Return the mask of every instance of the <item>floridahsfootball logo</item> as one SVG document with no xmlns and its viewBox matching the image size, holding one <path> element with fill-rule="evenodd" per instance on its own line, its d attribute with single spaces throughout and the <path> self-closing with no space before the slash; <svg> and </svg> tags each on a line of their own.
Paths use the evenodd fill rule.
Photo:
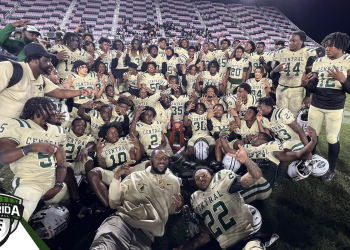
<svg viewBox="0 0 350 250">
<path fill-rule="evenodd" d="M 10 195 L 4 194 L 0 194 L 0 246 L 2 246 L 7 240 L 11 233 L 13 233 L 16 229 L 20 220 L 21 219 L 23 214 L 23 210 L 22 199 L 18 197 Z"/>
</svg>

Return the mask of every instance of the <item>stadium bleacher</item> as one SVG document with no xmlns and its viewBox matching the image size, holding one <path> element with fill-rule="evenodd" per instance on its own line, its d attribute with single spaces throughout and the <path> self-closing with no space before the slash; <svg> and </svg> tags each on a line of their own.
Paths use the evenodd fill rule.
<svg viewBox="0 0 350 250">
<path fill-rule="evenodd" d="M 132 26 L 134 31 L 140 34 L 146 33 L 146 30 L 141 30 L 136 28 L 139 23 L 143 22 L 147 22 L 153 25 L 159 22 L 156 12 L 156 3 L 150 0 L 142 1 L 138 0 L 128 1 L 121 1 L 109 0 L 101 2 L 97 0 L 82 1 L 73 6 L 71 13 L 66 13 L 71 4 L 76 3 L 63 1 L 56 2 L 52 0 L 25 0 L 17 10 L 12 10 L 13 13 L 0 25 L 1 29 L 6 23 L 10 23 L 20 19 L 32 19 L 31 24 L 35 25 L 43 34 L 49 31 L 49 27 L 59 27 L 66 14 L 67 21 L 63 28 L 67 31 L 73 31 L 78 24 L 83 21 L 93 29 L 96 38 L 103 36 L 112 36 L 111 31 L 117 31 L 122 25 L 123 19 L 132 20 Z M 276 8 L 268 6 L 259 7 L 234 4 L 212 3 L 208 1 L 196 1 L 195 4 L 208 31 L 211 32 L 213 39 L 223 33 L 228 39 L 250 39 L 256 42 L 261 41 L 266 42 L 268 50 L 272 50 L 275 40 L 286 40 L 288 46 L 287 38 L 291 32 L 298 29 L 295 25 Z M 162 22 L 173 22 L 180 30 L 191 31 L 190 26 L 196 29 L 203 28 L 201 22 L 192 18 L 195 10 L 190 0 L 185 0 L 180 4 L 174 2 L 169 0 L 165 0 L 159 4 Z M 12 0 L 8 1 L 1 0 L 0 3 L 0 15 L 5 16 L 17 2 Z M 118 2 L 120 3 L 119 14 L 113 28 L 113 21 L 115 9 Z M 307 46 L 315 48 L 320 46 L 309 37 L 307 39 Z M 181 36 L 181 32 L 174 30 L 169 30 L 169 34 L 177 37 Z M 126 37 L 127 43 L 133 37 Z M 196 35 L 196 40 L 200 37 Z"/>
</svg>

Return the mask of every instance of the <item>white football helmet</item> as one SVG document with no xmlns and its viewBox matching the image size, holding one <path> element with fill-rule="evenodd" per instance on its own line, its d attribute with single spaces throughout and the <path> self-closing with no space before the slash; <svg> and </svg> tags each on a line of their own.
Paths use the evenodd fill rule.
<svg viewBox="0 0 350 250">
<path fill-rule="evenodd" d="M 309 107 L 305 106 L 303 106 L 300 110 L 297 117 L 297 122 L 301 128 L 305 131 L 306 128 L 308 124 L 308 117 Z"/>
<path fill-rule="evenodd" d="M 222 161 L 223 165 L 224 168 L 232 171 L 236 173 L 240 168 L 241 167 L 241 163 L 233 157 L 232 157 L 227 154 L 226 154 L 223 159 Z"/>
<path fill-rule="evenodd" d="M 311 175 L 316 176 L 314 177 L 319 177 L 324 175 L 329 169 L 329 164 L 327 160 L 320 156 L 316 154 L 314 155 L 313 155 L 312 159 L 310 162 L 312 165 L 312 170 Z"/>
<path fill-rule="evenodd" d="M 208 158 L 209 154 L 209 143 L 203 138 L 199 138 L 194 144 L 194 150 L 196 158 L 200 160 L 204 160 Z"/>
<path fill-rule="evenodd" d="M 52 204 L 54 205 L 45 206 L 38 212 L 30 218 L 29 223 L 41 239 L 49 239 L 53 237 L 61 232 L 66 229 L 69 221 L 69 212 L 67 208 L 58 204 Z"/>
<path fill-rule="evenodd" d="M 258 209 L 257 210 L 254 206 L 247 204 L 246 205 L 249 209 L 253 217 L 253 224 L 252 226 L 254 230 L 254 233 L 258 232 L 260 230 L 262 223 L 262 218 L 260 213 Z"/>
<path fill-rule="evenodd" d="M 306 178 L 311 174 L 312 168 L 312 164 L 310 164 L 310 161 L 306 161 L 298 160 L 299 161 L 294 161 L 288 166 L 288 170 L 287 172 L 290 177 L 295 181 L 298 181 Z"/>
</svg>

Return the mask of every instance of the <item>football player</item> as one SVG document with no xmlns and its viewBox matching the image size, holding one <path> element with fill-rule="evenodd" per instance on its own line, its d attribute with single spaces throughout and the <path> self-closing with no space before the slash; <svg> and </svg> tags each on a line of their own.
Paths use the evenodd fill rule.
<svg viewBox="0 0 350 250">
<path fill-rule="evenodd" d="M 201 219 L 200 224 L 201 226 L 200 233 L 198 234 L 187 243 L 179 248 L 180 250 L 195 249 L 200 247 L 210 241 L 212 237 L 216 239 L 222 249 L 227 249 L 238 244 L 246 238 L 250 238 L 240 249 L 245 249 L 249 250 L 256 249 L 263 249 L 261 246 L 262 243 L 259 238 L 254 235 L 252 225 L 253 221 L 253 217 L 248 208 L 245 204 L 240 193 L 243 190 L 247 189 L 262 177 L 262 171 L 253 161 L 248 158 L 247 153 L 241 149 L 235 154 L 235 158 L 246 165 L 248 172 L 242 177 L 229 170 L 221 170 L 214 175 L 211 169 L 204 167 L 197 167 L 193 174 L 196 184 L 199 190 L 191 195 L 191 204 L 194 211 Z M 222 217 L 224 214 L 227 219 L 223 220 Z"/>
<path fill-rule="evenodd" d="M 197 66 L 196 65 L 192 65 L 188 68 L 188 72 L 186 75 L 187 69 L 186 71 L 186 66 L 182 65 L 181 67 L 182 73 L 182 77 L 181 84 L 185 89 L 186 87 L 186 92 L 188 95 L 192 93 L 194 89 L 195 91 L 196 89 L 196 81 L 199 75 L 199 70 Z M 195 92 L 196 96 L 199 97 L 200 95 L 200 93 L 196 91 Z"/>
<path fill-rule="evenodd" d="M 210 61 L 215 60 L 215 58 L 213 54 L 214 53 L 209 50 L 209 44 L 208 42 L 204 42 L 202 46 L 202 50 L 201 50 L 197 52 L 198 56 L 198 60 L 199 59 L 206 65 L 208 65 Z"/>
<path fill-rule="evenodd" d="M 125 56 L 129 54 L 131 50 L 131 46 L 128 46 L 126 53 L 124 50 L 124 43 L 120 40 L 116 39 L 113 43 L 112 48 L 113 49 L 115 54 L 115 58 L 112 62 L 111 69 L 116 80 L 117 78 L 119 88 L 119 92 L 123 92 L 128 91 L 128 85 L 127 87 L 125 83 L 124 85 L 123 75 L 128 71 L 128 66 L 130 62 L 128 57 L 127 59 Z"/>
<path fill-rule="evenodd" d="M 220 47 L 219 42 L 221 37 L 222 37 L 225 35 L 222 33 L 218 36 L 217 40 L 217 44 L 216 49 L 217 49 L 213 54 L 219 65 L 219 72 L 223 74 L 226 74 L 227 70 L 227 63 L 232 52 L 232 48 L 230 48 L 231 42 L 227 39 L 225 39 L 221 40 L 220 45 L 221 43 L 221 50 Z"/>
<path fill-rule="evenodd" d="M 164 54 L 165 56 L 166 52 L 166 47 L 167 43 L 166 38 L 159 38 L 158 41 L 158 53 L 160 54 Z"/>
<path fill-rule="evenodd" d="M 105 37 L 102 37 L 99 39 L 100 49 L 95 51 L 94 57 L 95 63 L 98 63 L 100 61 L 104 63 L 106 68 L 108 72 L 112 72 L 111 71 L 112 60 L 115 59 L 116 56 L 115 51 L 111 50 L 110 49 L 111 43 L 110 39 L 109 39 Z"/>
<path fill-rule="evenodd" d="M 189 41 L 186 39 L 180 39 L 179 42 L 179 46 L 177 46 L 177 42 L 175 41 L 172 46 L 173 50 L 174 48 L 174 53 L 176 53 L 180 58 L 183 54 L 187 54 L 187 50 L 189 46 Z"/>
<path fill-rule="evenodd" d="M 203 103 L 204 103 L 207 109 L 217 104 L 219 104 L 224 108 L 224 112 L 228 111 L 227 110 L 227 106 L 225 102 L 220 98 L 217 97 L 219 97 L 219 93 L 218 89 L 215 86 L 209 85 L 202 90 L 203 94 L 201 98 L 198 100 Z"/>
<path fill-rule="evenodd" d="M 244 51 L 243 58 L 251 59 L 249 58 L 252 56 L 256 49 L 256 46 L 254 42 L 252 41 L 247 41 L 244 46 Z"/>
<path fill-rule="evenodd" d="M 263 78 L 264 72 L 264 67 L 262 66 L 257 66 L 255 70 L 254 78 L 251 78 L 247 80 L 247 82 L 251 87 L 251 95 L 255 96 L 255 99 L 259 99 L 266 96 L 271 92 L 270 83 L 266 78 Z"/>
<path fill-rule="evenodd" d="M 155 236 L 159 237 L 163 235 L 169 214 L 175 214 L 180 212 L 184 204 L 184 200 L 180 193 L 180 186 L 177 178 L 167 169 L 170 163 L 169 157 L 164 149 L 159 148 L 152 153 L 151 164 L 146 170 L 134 172 L 131 173 L 130 162 L 124 163 L 115 173 L 109 188 L 109 204 L 112 209 L 118 209 L 118 212 L 105 220 L 97 231 L 95 238 L 90 249 L 99 249 L 107 247 L 109 249 L 139 249 L 150 250 Z M 122 181 L 121 177 L 127 175 Z"/>
<path fill-rule="evenodd" d="M 237 90 L 237 94 L 233 95 L 228 95 L 225 97 L 225 101 L 230 109 L 230 107 L 236 110 L 239 115 L 240 120 L 244 119 L 245 114 L 247 111 L 248 107 L 256 105 L 256 101 L 255 97 L 251 94 L 251 88 L 249 84 L 246 83 L 242 83 L 238 86 Z"/>
<path fill-rule="evenodd" d="M 65 128 L 66 132 L 67 138 L 64 148 L 66 154 L 67 166 L 73 169 L 75 175 L 83 174 L 87 174 L 90 170 L 94 168 L 94 163 L 92 158 L 94 157 L 94 152 L 96 152 L 96 148 L 95 139 L 91 134 L 85 134 L 86 125 L 86 121 L 81 118 L 75 118 L 71 124 L 71 128 Z"/>
<path fill-rule="evenodd" d="M 350 93 L 350 56 L 345 53 L 349 46 L 349 39 L 348 34 L 337 32 L 329 35 L 321 42 L 326 51 L 326 56 L 316 60 L 312 68 L 313 75 L 309 74 L 303 77 L 303 84 L 306 89 L 313 94 L 308 117 L 308 124 L 314 127 L 319 135 L 324 119 L 326 122 L 326 135 L 328 143 L 328 151 L 329 171 L 321 177 L 324 181 L 329 181 L 333 178 L 337 160 L 340 151 L 339 134 L 343 117 L 343 113 L 346 97 L 346 93 Z M 312 78 L 309 83 L 310 78 Z"/>
<path fill-rule="evenodd" d="M 271 64 L 273 60 L 273 53 L 269 52 L 264 52 L 265 47 L 265 43 L 263 42 L 258 42 L 256 45 L 256 52 L 252 53 L 250 56 L 249 60 L 251 64 L 252 67 L 251 72 L 252 72 L 249 77 L 250 78 L 254 78 L 254 73 L 255 71 L 258 66 L 263 66 L 266 72 L 270 72 L 271 70 Z"/>
<path fill-rule="evenodd" d="M 167 46 L 165 51 L 166 55 L 167 71 L 167 72 L 169 76 L 177 76 L 179 71 L 181 75 L 180 66 L 179 58 L 174 55 L 174 52 L 172 48 Z"/>
<path fill-rule="evenodd" d="M 141 72 L 138 76 L 138 86 L 140 90 L 142 88 L 141 87 L 145 86 L 151 90 L 153 95 L 156 92 L 162 91 L 160 89 L 161 86 L 166 86 L 168 83 L 163 74 L 161 73 L 157 73 L 157 66 L 155 62 L 149 62 L 147 65 L 147 73 Z"/>
<path fill-rule="evenodd" d="M 138 96 L 139 90 L 137 80 L 138 75 L 137 66 L 138 68 L 137 64 L 131 62 L 129 65 L 128 72 L 125 72 L 123 76 L 123 80 L 126 86 L 127 89 L 128 87 L 128 91 L 123 94 L 128 94 Z"/>
<path fill-rule="evenodd" d="M 244 58 L 243 57 L 244 49 L 242 46 L 238 46 L 234 51 L 234 58 L 233 58 L 228 61 L 227 70 L 225 77 L 225 81 L 223 82 L 224 86 L 223 89 L 225 90 L 225 94 L 229 95 L 230 94 L 235 94 L 236 89 L 238 85 L 245 81 L 247 78 L 247 72 L 249 68 L 249 63 L 248 59 Z"/>
<path fill-rule="evenodd" d="M 170 130 L 173 119 L 171 105 L 171 101 L 173 100 L 170 95 L 166 94 L 165 94 L 161 96 L 159 101 L 154 105 L 154 108 L 156 112 L 157 116 L 155 117 L 155 121 L 157 121 L 161 122 L 161 124 L 163 131 L 164 135 L 169 130 Z"/>
<path fill-rule="evenodd" d="M 183 117 L 184 110 L 185 104 L 190 98 L 187 94 L 183 94 L 182 88 L 179 88 L 175 90 L 173 88 L 171 91 L 171 99 L 172 97 L 171 106 L 173 119 L 178 121 L 178 120 L 182 121 Z M 176 82 L 176 78 L 170 80 L 170 84 L 174 83 L 173 82 L 173 81 Z M 193 100 L 193 94 L 195 98 L 196 98 L 193 90 L 191 97 Z"/>
<path fill-rule="evenodd" d="M 237 129 L 234 130 L 237 134 L 241 136 L 243 141 L 247 144 L 258 135 L 259 131 L 258 123 L 257 122 L 256 117 L 258 113 L 258 109 L 254 106 L 250 106 L 247 110 L 247 112 L 246 112 L 243 120 L 238 119 L 234 120 L 237 125 Z M 234 114 L 235 110 L 231 108 L 229 112 Z M 265 132 L 268 132 L 268 129 L 265 129 Z"/>
<path fill-rule="evenodd" d="M 164 54 L 159 54 L 158 52 L 158 48 L 156 45 L 152 45 L 148 47 L 148 54 L 144 54 L 142 59 L 143 63 L 142 64 L 141 71 L 143 72 L 147 71 L 149 74 L 148 67 L 149 63 L 151 62 L 155 63 L 156 67 L 155 73 L 162 73 L 164 76 L 167 71 L 166 55 Z"/>
<path fill-rule="evenodd" d="M 83 61 L 87 63 L 88 61 L 88 56 L 83 54 L 80 49 L 80 39 L 78 35 L 74 33 L 66 32 L 63 38 L 63 45 L 59 45 L 55 46 L 55 50 L 51 53 L 57 54 L 56 57 L 57 59 L 53 58 L 52 63 L 57 69 L 61 77 L 65 79 L 71 74 L 75 72 L 73 68 L 74 62 L 79 60 Z"/>
<path fill-rule="evenodd" d="M 125 59 L 126 62 L 130 60 L 130 63 L 134 63 L 135 64 L 137 65 L 136 69 L 138 70 L 136 71 L 141 71 L 142 61 L 143 52 L 142 45 L 140 41 L 141 40 L 134 38 L 131 42 L 131 46 L 129 45 L 128 47 L 128 51 L 129 51 L 126 56 Z M 129 63 L 129 68 L 130 66 L 130 64 Z M 127 58 L 129 57 L 130 59 Z M 129 47 L 130 46 L 130 49 Z"/>
<path fill-rule="evenodd" d="M 219 65 L 217 61 L 211 61 L 208 65 L 208 67 L 209 71 L 202 71 L 198 76 L 196 82 L 196 91 L 200 93 L 201 91 L 202 93 L 202 89 L 209 85 L 212 85 L 219 89 L 219 91 L 222 95 L 222 84 L 224 79 L 223 79 L 225 75 L 221 73 L 219 73 Z"/>
<path fill-rule="evenodd" d="M 225 114 L 224 112 L 224 108 L 222 104 L 214 104 L 216 105 L 212 106 L 208 109 L 207 116 L 207 125 L 209 130 L 213 136 L 215 140 L 217 140 L 221 131 L 229 129 L 230 123 L 235 118 L 230 114 Z"/>
<path fill-rule="evenodd" d="M 135 136 L 139 135 L 139 139 L 144 148 L 144 149 L 148 156 L 150 156 L 154 150 L 156 148 L 160 146 L 165 149 L 167 142 L 164 135 L 162 126 L 161 122 L 153 120 L 157 114 L 153 107 L 145 106 L 139 106 L 135 112 L 134 118 L 131 124 L 130 129 L 130 134 L 134 134 Z"/>
<path fill-rule="evenodd" d="M 141 159 L 141 154 L 140 145 L 138 139 L 131 134 L 130 140 L 124 137 L 121 137 L 123 129 L 119 122 L 111 122 L 103 125 L 99 132 L 99 139 L 97 143 L 97 155 L 98 167 L 95 168 L 88 173 L 88 179 L 89 185 L 103 205 L 107 210 L 109 206 L 108 199 L 108 190 L 106 186 L 112 182 L 114 174 L 124 163 L 138 163 Z"/>
<path fill-rule="evenodd" d="M 208 142 L 209 146 L 209 162 L 213 161 L 215 158 L 215 151 L 214 153 L 215 145 L 215 141 L 213 137 L 209 134 L 209 130 L 207 124 L 207 114 L 205 105 L 202 103 L 198 103 L 196 104 L 192 103 L 187 106 L 185 113 L 184 111 L 183 123 L 186 127 L 191 125 L 192 131 L 193 134 L 191 138 L 188 142 L 188 158 L 191 163 L 195 162 L 194 145 L 198 139 L 203 138 Z M 195 107 L 195 112 L 189 112 Z"/>
<path fill-rule="evenodd" d="M 189 46 L 187 52 L 187 53 L 182 54 L 180 58 L 179 59 L 179 63 L 185 65 L 187 67 L 191 65 L 195 65 L 199 62 L 198 55 L 194 52 L 196 52 L 196 50 L 194 46 Z"/>
<path fill-rule="evenodd" d="M 317 142 L 317 137 L 316 132 L 312 127 L 307 127 L 308 132 L 310 135 L 311 141 L 304 148 L 297 152 L 285 152 L 280 142 L 276 141 L 269 135 L 263 132 L 259 132 L 258 136 L 251 141 L 251 144 L 244 144 L 243 140 L 234 144 L 234 149 L 231 149 L 225 139 L 221 138 L 221 143 L 226 153 L 233 154 L 238 150 L 242 149 L 246 151 L 249 158 L 255 162 L 258 165 L 262 172 L 263 176 L 250 187 L 242 191 L 241 190 L 241 195 L 247 204 L 255 200 L 263 200 L 269 197 L 274 186 L 276 171 L 281 161 L 286 162 L 291 162 L 297 160 L 303 159 L 308 156 L 316 144 Z M 242 144 L 242 147 L 237 146 Z"/>
<path fill-rule="evenodd" d="M 66 162 L 66 155 L 64 151 L 64 145 L 66 142 L 66 134 L 62 127 L 49 124 L 51 117 L 56 115 L 55 107 L 51 100 L 43 97 L 30 98 L 25 104 L 20 119 L 6 119 L 2 125 L 0 131 L 0 165 L 9 164 L 14 176 L 12 184 L 14 190 L 13 194 L 23 199 L 23 217 L 27 222 L 41 199 L 48 204 L 61 203 L 59 204 L 67 205 L 69 201 L 69 196 L 67 187 L 64 182 L 67 167 Z"/>
<path fill-rule="evenodd" d="M 312 49 L 305 47 L 306 35 L 304 31 L 298 31 L 291 34 L 290 40 L 289 49 L 285 48 L 281 49 L 276 52 L 274 64 L 274 69 L 271 73 L 271 77 L 277 87 L 276 93 L 277 101 L 276 103 L 278 108 L 288 108 L 292 113 L 296 117 L 303 104 L 307 106 L 310 104 L 310 93 L 306 93 L 306 95 L 303 99 L 303 91 L 304 89 L 301 85 L 301 79 L 304 72 L 307 73 L 311 72 L 312 65 L 316 55 L 316 51 Z"/>
<path fill-rule="evenodd" d="M 98 91 L 100 91 L 102 86 L 102 81 L 104 81 L 104 83 L 106 86 L 111 85 L 115 88 L 115 93 L 116 91 L 119 95 L 119 91 L 118 89 L 115 85 L 115 79 L 112 73 L 107 71 L 107 69 L 104 63 L 100 61 L 94 64 L 93 72 L 98 80 L 97 87 Z M 93 75 L 91 71 L 89 75 Z"/>
</svg>

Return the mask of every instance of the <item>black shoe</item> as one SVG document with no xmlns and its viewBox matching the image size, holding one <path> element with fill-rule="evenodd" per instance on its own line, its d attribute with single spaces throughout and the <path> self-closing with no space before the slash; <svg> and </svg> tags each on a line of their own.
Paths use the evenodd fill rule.
<svg viewBox="0 0 350 250">
<path fill-rule="evenodd" d="M 327 181 L 327 182 L 332 180 L 333 176 L 334 178 L 335 173 L 334 171 L 328 170 L 327 173 L 320 177 L 321 180 L 323 181 Z"/>
<path fill-rule="evenodd" d="M 282 183 L 284 172 L 284 170 L 280 168 L 278 168 L 275 180 L 274 185 L 275 186 L 281 185 Z"/>
<path fill-rule="evenodd" d="M 188 239 L 190 239 L 199 233 L 199 222 L 195 215 L 196 214 L 192 214 L 188 205 L 184 205 L 182 209 L 183 217 L 185 219 L 186 225 L 186 235 Z"/>
<path fill-rule="evenodd" d="M 182 164 L 183 167 L 193 169 L 196 167 L 196 163 L 191 161 L 191 162 L 184 161 Z"/>
<path fill-rule="evenodd" d="M 219 162 L 215 160 L 214 160 L 212 161 L 208 164 L 208 165 L 211 169 L 216 170 L 220 167 L 220 162 Z"/>
<path fill-rule="evenodd" d="M 92 209 L 90 207 L 82 206 L 79 211 L 77 215 L 77 217 L 81 219 L 87 216 L 92 214 Z"/>
</svg>

